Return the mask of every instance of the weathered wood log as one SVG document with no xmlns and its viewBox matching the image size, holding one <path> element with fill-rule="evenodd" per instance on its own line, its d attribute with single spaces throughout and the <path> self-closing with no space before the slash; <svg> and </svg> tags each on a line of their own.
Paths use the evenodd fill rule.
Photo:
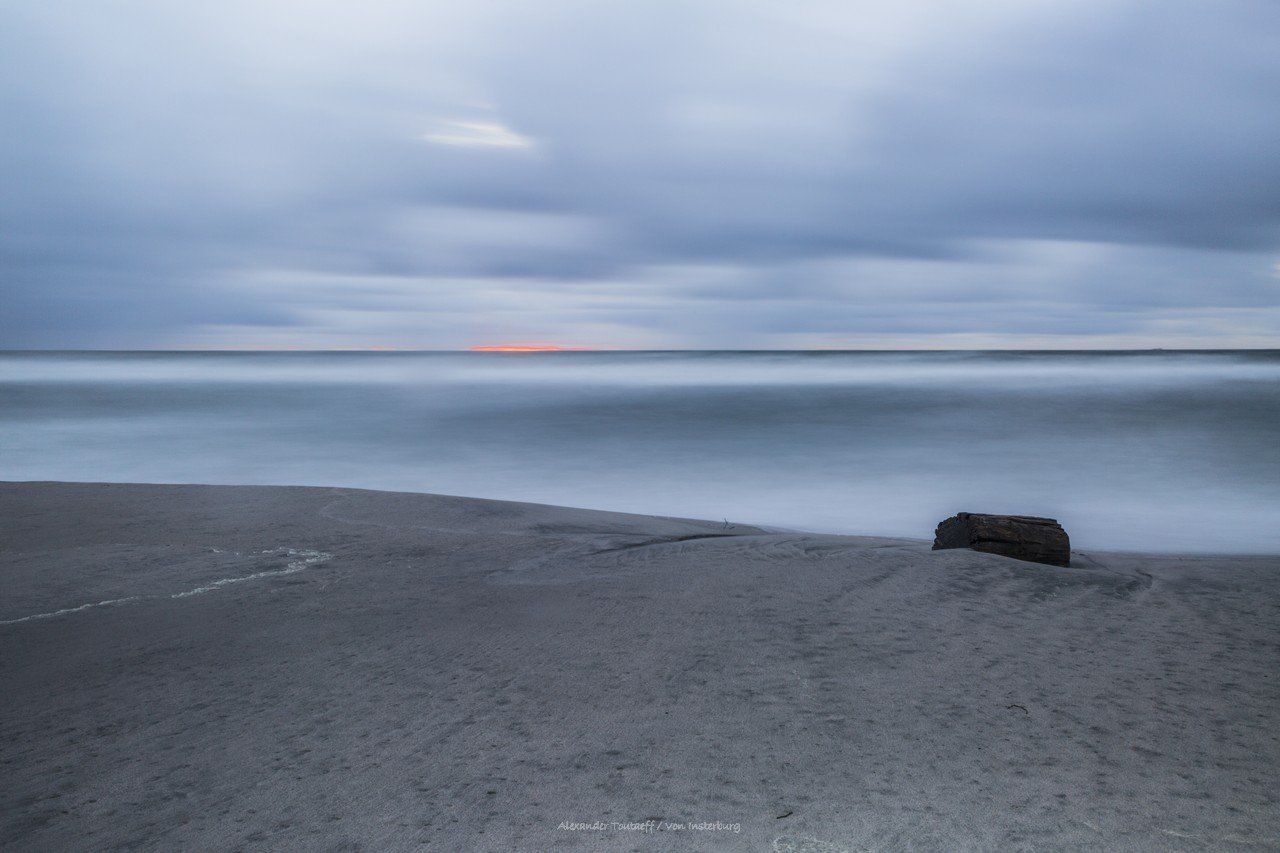
<svg viewBox="0 0 1280 853">
<path fill-rule="evenodd" d="M 1068 535 L 1055 519 L 1026 516 L 997 515 L 962 512 L 941 522 L 935 530 L 934 550 L 964 548 L 1001 555 L 1021 560 L 1059 566 L 1069 566 L 1070 546 Z"/>
</svg>

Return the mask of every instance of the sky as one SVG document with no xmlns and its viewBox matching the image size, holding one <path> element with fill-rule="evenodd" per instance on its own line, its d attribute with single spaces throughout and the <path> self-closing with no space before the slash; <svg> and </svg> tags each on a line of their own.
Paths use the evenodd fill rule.
<svg viewBox="0 0 1280 853">
<path fill-rule="evenodd" d="M 681 2 L 222 0 L 210 3 L 7 0 L 0 20 L 0 348 L 451 348 L 510 343 L 616 348 L 1069 348 L 1280 347 L 1280 5 L 1272 0 L 893 0 Z"/>
</svg>

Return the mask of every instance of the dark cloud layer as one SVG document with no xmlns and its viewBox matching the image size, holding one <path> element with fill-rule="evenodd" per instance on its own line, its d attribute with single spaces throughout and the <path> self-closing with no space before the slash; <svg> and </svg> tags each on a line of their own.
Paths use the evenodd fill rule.
<svg viewBox="0 0 1280 853">
<path fill-rule="evenodd" d="M 152 2 L 16 2 L 0 10 L 0 286 L 0 346 L 460 346 L 506 338 L 617 346 L 1267 346 L 1280 337 L 1280 10 L 1273 2 L 999 1 L 979 3 L 600 3 L 230 2 L 199 8 Z"/>
</svg>

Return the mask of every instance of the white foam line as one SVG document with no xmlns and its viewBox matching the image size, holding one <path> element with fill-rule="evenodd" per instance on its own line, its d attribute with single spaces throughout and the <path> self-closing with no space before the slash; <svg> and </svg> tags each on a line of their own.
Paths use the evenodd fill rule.
<svg viewBox="0 0 1280 853">
<path fill-rule="evenodd" d="M 214 591 L 229 585 L 250 581 L 263 578 L 287 575 L 301 571 L 311 566 L 328 560 L 332 556 L 326 553 L 317 551 L 299 551 L 289 550 L 288 556 L 300 556 L 304 559 L 291 561 L 285 569 L 275 570 L 268 570 L 244 576 L 220 579 L 207 585 L 183 592 L 170 595 L 169 597 L 175 599 L 188 597 Z"/>
<path fill-rule="evenodd" d="M 207 585 L 190 590 L 165 596 L 153 595 L 139 595 L 88 603 L 77 606 L 44 613 L 34 614 L 10 620 L 0 620 L 0 625 L 11 625 L 30 621 L 47 619 L 100 607 L 120 605 L 141 600 L 165 597 L 172 599 L 181 599 L 217 590 L 230 585 L 265 578 L 293 574 L 329 560 L 332 555 L 325 552 L 310 550 L 279 549 L 261 552 L 265 554 L 279 554 L 282 550 L 286 556 L 302 558 L 290 561 L 284 569 L 268 570 L 244 576 L 220 579 Z"/>
<path fill-rule="evenodd" d="M 141 596 L 128 597 L 85 604 L 78 606 L 45 613 L 35 614 L 11 620 L 0 620 L 0 625 L 15 624 L 35 620 L 46 619 L 99 607 L 119 605 L 133 601 L 139 600 Z"/>
</svg>

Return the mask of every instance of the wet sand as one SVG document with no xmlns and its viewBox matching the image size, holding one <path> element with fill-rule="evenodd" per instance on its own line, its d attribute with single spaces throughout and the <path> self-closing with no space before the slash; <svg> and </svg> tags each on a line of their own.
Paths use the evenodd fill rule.
<svg viewBox="0 0 1280 853">
<path fill-rule="evenodd" d="M 749 526 L 425 495 L 311 488 L 0 483 L 0 723 L 3 741 L 0 843 L 5 849 L 538 850 L 1273 850 L 1280 847 L 1280 558 L 1073 553 L 1073 567 L 1057 569 L 966 551 L 931 552 L 926 541 L 769 532 Z"/>
</svg>

